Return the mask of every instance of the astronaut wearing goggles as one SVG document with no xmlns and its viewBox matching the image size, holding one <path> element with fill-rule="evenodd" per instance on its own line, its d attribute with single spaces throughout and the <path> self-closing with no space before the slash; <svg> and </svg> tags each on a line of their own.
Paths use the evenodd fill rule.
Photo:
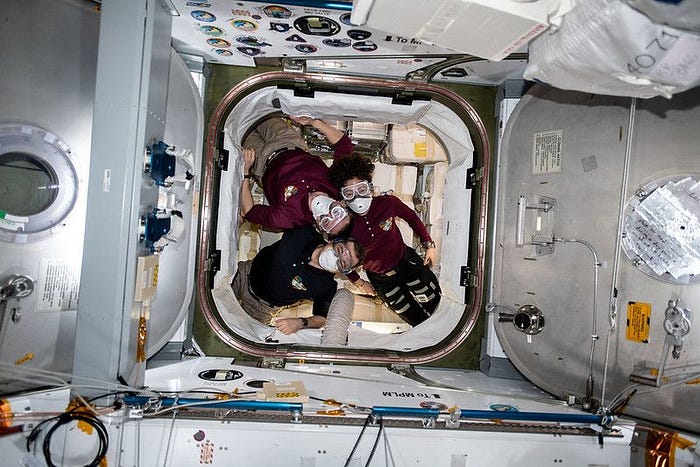
<svg viewBox="0 0 700 467">
<path fill-rule="evenodd" d="M 337 187 L 343 199 L 353 214 L 353 219 L 350 236 L 358 240 L 365 249 L 364 269 L 370 282 L 366 283 L 355 271 L 346 275 L 364 293 L 375 292 L 389 308 L 396 312 L 405 321 L 414 326 L 428 319 L 438 306 L 441 296 L 441 291 L 437 278 L 430 268 L 435 260 L 435 245 L 425 226 L 415 212 L 398 198 L 392 195 L 373 196 L 372 176 L 375 165 L 367 158 L 357 154 L 334 161 L 329 170 L 329 179 Z M 395 221 L 397 217 L 406 221 L 420 239 L 426 256 L 422 259 L 414 249 L 406 245 Z"/>
<path fill-rule="evenodd" d="M 350 225 L 350 217 L 344 203 L 334 199 L 338 192 L 328 179 L 328 168 L 321 158 L 308 152 L 306 144 L 295 127 L 280 117 L 274 117 L 265 120 L 250 131 L 244 140 L 242 149 L 244 177 L 241 187 L 241 215 L 246 220 L 272 229 L 288 229 L 315 223 L 318 229 L 328 238 L 336 237 Z M 292 120 L 303 125 L 310 125 L 325 135 L 327 139 L 334 147 L 334 160 L 345 157 L 352 153 L 353 145 L 346 134 L 322 121 L 306 117 L 288 117 Z M 252 196 L 251 180 L 258 180 L 269 205 L 255 204 Z"/>
</svg>

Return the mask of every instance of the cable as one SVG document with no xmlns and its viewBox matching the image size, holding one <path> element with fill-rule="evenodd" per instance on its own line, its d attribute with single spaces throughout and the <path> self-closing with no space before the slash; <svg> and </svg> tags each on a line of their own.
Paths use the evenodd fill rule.
<svg viewBox="0 0 700 467">
<path fill-rule="evenodd" d="M 591 344 L 589 358 L 589 370 L 586 382 L 586 397 L 584 401 L 584 409 L 587 409 L 586 404 L 592 405 L 592 399 L 594 387 L 593 368 L 596 341 L 600 338 L 597 333 L 597 294 L 599 269 L 601 265 L 596 252 L 592 245 L 586 241 L 578 239 L 573 239 L 559 238 L 555 237 L 553 240 L 556 242 L 569 243 L 578 243 L 586 247 L 591 252 L 593 259 L 594 272 L 593 289 L 593 305 L 591 337 Z"/>
<path fill-rule="evenodd" d="M 353 455 L 359 444 L 361 440 L 365 430 L 370 422 L 371 418 L 371 415 L 368 415 L 366 418 L 360 433 L 344 465 L 344 467 L 348 467 L 352 458 Z"/>
<path fill-rule="evenodd" d="M 365 465 L 365 467 L 369 467 L 369 466 L 374 455 L 380 439 L 383 432 L 383 418 L 379 417 L 379 429 L 372 448 L 367 461 Z"/>
<path fill-rule="evenodd" d="M 93 427 L 99 439 L 99 448 L 94 460 L 85 467 L 97 467 L 100 463 L 107 453 L 108 447 L 108 433 L 103 423 L 96 417 L 89 414 L 70 411 L 59 415 L 56 422 L 45 435 L 42 447 L 43 453 L 48 467 L 58 467 L 52 462 L 50 450 L 50 444 L 52 436 L 58 427 L 65 425 L 74 421 L 81 421 Z"/>
</svg>

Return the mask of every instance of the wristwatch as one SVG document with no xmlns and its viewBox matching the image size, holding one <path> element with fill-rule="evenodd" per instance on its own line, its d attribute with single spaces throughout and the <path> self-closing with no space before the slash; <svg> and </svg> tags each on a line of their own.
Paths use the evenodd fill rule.
<svg viewBox="0 0 700 467">
<path fill-rule="evenodd" d="M 303 329 L 308 328 L 308 319 L 303 317 L 301 318 L 299 318 L 301 322 L 301 328 Z"/>
<path fill-rule="evenodd" d="M 436 242 L 432 241 L 421 242 L 421 246 L 425 249 L 435 248 L 435 243 Z"/>
</svg>

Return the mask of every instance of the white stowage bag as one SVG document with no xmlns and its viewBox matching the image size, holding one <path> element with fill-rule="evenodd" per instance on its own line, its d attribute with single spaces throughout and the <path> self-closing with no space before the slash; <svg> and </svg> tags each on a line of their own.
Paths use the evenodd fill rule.
<svg viewBox="0 0 700 467">
<path fill-rule="evenodd" d="M 524 74 L 525 79 L 537 80 L 562 89 L 568 89 L 600 94 L 649 98 L 660 95 L 667 97 L 700 84 L 700 35 L 653 23 L 648 17 L 619 0 L 580 0 L 562 19 L 561 27 L 551 32 L 546 32 L 531 42 L 529 50 L 529 61 Z"/>
</svg>

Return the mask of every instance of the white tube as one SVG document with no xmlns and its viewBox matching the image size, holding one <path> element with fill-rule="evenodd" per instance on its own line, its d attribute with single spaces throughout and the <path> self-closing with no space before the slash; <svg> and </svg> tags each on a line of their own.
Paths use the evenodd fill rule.
<svg viewBox="0 0 700 467">
<path fill-rule="evenodd" d="M 348 289 L 342 288 L 338 289 L 330 305 L 323 332 L 321 338 L 321 345 L 329 345 L 344 346 L 347 342 L 347 338 L 351 315 L 354 308 L 354 296 Z"/>
</svg>

